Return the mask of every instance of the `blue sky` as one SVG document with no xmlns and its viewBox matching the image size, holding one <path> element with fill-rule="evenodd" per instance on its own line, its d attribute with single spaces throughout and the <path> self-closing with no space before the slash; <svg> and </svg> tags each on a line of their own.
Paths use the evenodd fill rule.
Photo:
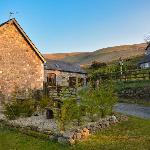
<svg viewBox="0 0 150 150">
<path fill-rule="evenodd" d="M 24 30 L 31 39 L 38 49 L 43 53 L 53 53 L 83 51 L 93 51 L 100 48 L 113 46 L 117 45 L 128 44 L 140 43 L 144 42 L 144 37 L 150 34 L 150 10 L 149 8 L 150 4 L 150 0 L 0 0 L 0 23 L 8 20 L 10 11 L 14 12 L 18 12 L 15 17 Z"/>
</svg>

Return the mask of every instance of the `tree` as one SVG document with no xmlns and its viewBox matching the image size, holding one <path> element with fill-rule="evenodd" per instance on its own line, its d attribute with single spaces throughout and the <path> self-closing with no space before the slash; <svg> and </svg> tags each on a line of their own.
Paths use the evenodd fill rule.
<svg viewBox="0 0 150 150">
<path fill-rule="evenodd" d="M 146 36 L 144 39 L 144 41 L 148 44 L 150 44 L 150 36 Z"/>
<path fill-rule="evenodd" d="M 94 119 L 95 114 L 99 115 L 101 117 L 105 117 L 103 116 L 111 114 L 113 107 L 117 100 L 117 96 L 115 95 L 113 85 L 112 83 L 107 81 L 107 83 L 101 83 L 100 86 L 94 89 L 92 88 L 88 88 L 81 90 L 79 94 L 81 98 L 82 102 L 85 107 L 86 112 L 89 117 L 93 122 L 95 118 Z"/>
<path fill-rule="evenodd" d="M 82 104 L 85 108 L 86 113 L 91 120 L 94 121 L 94 113 L 95 115 L 98 111 L 98 108 L 96 102 L 98 102 L 94 100 L 94 96 L 95 92 L 94 94 L 94 89 L 90 88 L 84 88 L 86 89 L 82 89 L 79 93 L 79 96 L 80 94 Z"/>
<path fill-rule="evenodd" d="M 90 67 L 90 69 L 97 69 L 102 67 L 106 67 L 107 65 L 107 64 L 103 62 L 93 61 Z"/>
<path fill-rule="evenodd" d="M 66 124 L 70 122 L 71 121 L 76 118 L 76 115 L 77 111 L 76 113 L 77 107 L 76 100 L 71 98 L 62 98 L 62 102 L 61 107 L 60 109 L 55 111 L 55 116 L 57 120 L 59 129 L 61 130 L 59 131 L 65 131 Z"/>
<path fill-rule="evenodd" d="M 100 87 L 96 88 L 94 91 L 94 100 L 95 100 L 98 107 L 98 112 L 100 116 L 101 117 L 105 117 L 107 115 L 111 114 L 113 109 L 114 104 L 117 102 L 117 97 L 114 92 L 114 88 L 112 83 L 110 82 L 103 82 L 105 83 L 101 83 Z"/>
</svg>

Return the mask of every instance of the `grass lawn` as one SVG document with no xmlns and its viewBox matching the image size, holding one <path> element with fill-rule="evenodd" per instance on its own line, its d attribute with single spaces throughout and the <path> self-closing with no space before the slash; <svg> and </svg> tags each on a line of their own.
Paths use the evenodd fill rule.
<svg viewBox="0 0 150 150">
<path fill-rule="evenodd" d="M 108 129 L 100 132 L 92 136 L 87 140 L 81 142 L 73 146 L 65 146 L 54 142 L 41 140 L 41 139 L 34 138 L 26 135 L 24 135 L 15 131 L 0 127 L 0 150 L 150 150 L 150 120 L 141 119 L 133 117 L 130 117 L 128 122 L 123 122 Z"/>
</svg>

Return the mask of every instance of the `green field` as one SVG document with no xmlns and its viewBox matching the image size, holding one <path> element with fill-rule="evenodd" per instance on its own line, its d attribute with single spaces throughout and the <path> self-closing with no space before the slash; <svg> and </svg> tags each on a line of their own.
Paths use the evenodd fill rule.
<svg viewBox="0 0 150 150">
<path fill-rule="evenodd" d="M 55 142 L 43 140 L 29 136 L 25 135 L 14 130 L 7 129 L 3 127 L 0 128 L 0 150 L 150 150 L 150 120 L 146 120 L 133 117 L 130 117 L 128 122 L 123 122 L 108 129 L 100 132 L 92 136 L 87 140 L 81 142 L 73 146 L 63 145 L 59 144 Z"/>
</svg>

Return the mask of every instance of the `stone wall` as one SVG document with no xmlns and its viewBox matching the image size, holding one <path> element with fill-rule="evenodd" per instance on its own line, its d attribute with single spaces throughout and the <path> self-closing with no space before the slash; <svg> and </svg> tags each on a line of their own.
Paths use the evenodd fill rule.
<svg viewBox="0 0 150 150">
<path fill-rule="evenodd" d="M 119 97 L 135 99 L 144 99 L 147 100 L 145 99 L 149 100 L 150 98 L 150 87 L 133 87 L 135 88 L 131 87 L 133 88 L 126 88 L 122 90 L 118 93 Z"/>
<path fill-rule="evenodd" d="M 86 139 L 92 134 L 93 134 L 99 131 L 109 127 L 110 126 L 118 123 L 122 121 L 127 121 L 128 119 L 128 117 L 127 116 L 116 114 L 118 115 L 108 116 L 105 118 L 103 118 L 96 122 L 90 123 L 82 127 L 80 127 L 77 129 L 71 130 L 73 131 L 68 131 L 64 132 L 62 136 L 58 137 L 58 142 L 61 143 L 65 143 L 74 144 L 79 141 Z"/>
<path fill-rule="evenodd" d="M 43 88 L 44 72 L 44 67 L 43 63 L 39 57 L 35 52 L 31 46 L 20 32 L 16 26 L 13 22 L 9 22 L 4 25 L 0 27 L 0 92 L 1 92 L 6 95 L 7 94 L 8 95 L 12 93 L 16 88 L 23 89 L 29 89 L 27 88 L 35 89 L 39 89 Z"/>
<path fill-rule="evenodd" d="M 85 74 L 75 73 L 66 72 L 54 70 L 45 70 L 44 73 L 45 71 L 44 75 L 45 73 L 44 78 L 45 83 L 47 81 L 47 77 L 48 73 L 52 73 L 56 74 L 56 84 L 62 86 L 69 86 L 69 77 L 84 78 L 84 82 L 86 82 L 86 75 Z"/>
<path fill-rule="evenodd" d="M 49 139 L 58 141 L 59 143 L 66 144 L 74 144 L 79 141 L 86 139 L 92 134 L 93 134 L 101 130 L 103 130 L 122 121 L 126 121 L 128 120 L 127 116 L 116 114 L 112 116 L 108 116 L 105 118 L 103 118 L 95 122 L 91 122 L 86 125 L 82 126 L 75 127 L 74 129 L 70 130 L 68 130 L 60 134 L 57 129 L 57 127 L 55 124 L 54 120 L 48 120 L 44 119 L 44 117 L 37 116 L 33 116 L 29 118 L 21 118 L 17 120 L 7 120 L 7 118 L 3 115 L 0 114 L 0 123 L 4 124 L 6 126 L 17 128 L 24 130 L 24 131 L 29 130 L 38 132 L 43 133 L 47 135 L 49 135 Z"/>
</svg>

